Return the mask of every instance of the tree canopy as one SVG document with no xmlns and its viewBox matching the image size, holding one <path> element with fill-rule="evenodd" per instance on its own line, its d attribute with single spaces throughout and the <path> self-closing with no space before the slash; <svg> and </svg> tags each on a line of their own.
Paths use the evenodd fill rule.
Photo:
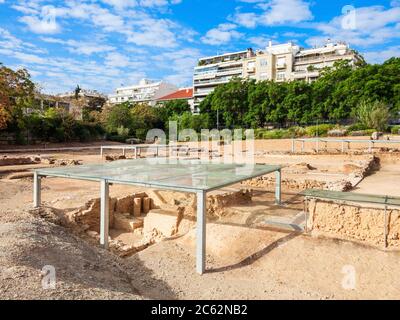
<svg viewBox="0 0 400 320">
<path fill-rule="evenodd" d="M 380 65 L 361 64 L 356 69 L 345 61 L 335 63 L 334 67 L 326 68 L 321 71 L 321 77 L 312 83 L 301 81 L 296 81 L 279 83 L 271 81 L 263 81 L 257 82 L 253 80 L 233 79 L 228 83 L 219 86 L 200 103 L 200 111 L 209 115 L 210 120 L 215 126 L 217 110 L 219 112 L 220 124 L 226 127 L 234 127 L 238 126 L 256 128 L 262 127 L 269 123 L 284 125 L 299 124 L 306 124 L 324 121 L 338 122 L 352 118 L 353 112 L 362 101 L 366 100 L 370 102 L 379 101 L 388 105 L 390 112 L 400 111 L 400 58 L 393 58 Z"/>
<path fill-rule="evenodd" d="M 23 108 L 33 107 L 34 102 L 35 84 L 31 81 L 29 73 L 24 69 L 20 69 L 16 71 L 6 67 L 0 63 L 0 129 L 5 129 L 9 125 L 18 125 L 18 121 L 22 118 Z"/>
</svg>

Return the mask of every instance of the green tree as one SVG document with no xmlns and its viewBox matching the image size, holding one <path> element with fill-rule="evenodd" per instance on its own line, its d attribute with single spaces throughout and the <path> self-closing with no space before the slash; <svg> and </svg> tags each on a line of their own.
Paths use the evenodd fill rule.
<svg viewBox="0 0 400 320">
<path fill-rule="evenodd" d="M 157 128 L 161 128 L 164 125 L 162 120 L 161 120 L 158 108 L 152 107 L 146 104 L 138 104 L 133 106 L 131 110 L 132 124 L 132 130 L 136 137 L 143 140 L 145 139 L 149 130 Z"/>
<path fill-rule="evenodd" d="M 295 81 L 287 84 L 287 91 L 286 95 L 283 100 L 283 104 L 284 104 L 287 111 L 287 120 L 291 122 L 300 123 L 307 123 L 312 120 L 311 95 L 311 86 L 307 83 L 303 81 Z"/>
<path fill-rule="evenodd" d="M 112 107 L 107 113 L 105 123 L 106 121 L 106 127 L 107 131 L 111 133 L 116 132 L 119 127 L 132 128 L 133 124 L 131 113 L 131 105 L 128 103 L 122 103 L 124 104 L 119 104 Z"/>
<path fill-rule="evenodd" d="M 269 110 L 270 110 L 267 114 L 267 121 L 275 123 L 282 125 L 287 121 L 287 109 L 283 102 L 285 97 L 287 93 L 287 84 L 283 83 L 269 82 L 268 88 L 269 104 Z"/>
<path fill-rule="evenodd" d="M 158 114 L 160 119 L 164 124 L 162 125 L 162 129 L 166 129 L 167 128 L 166 124 L 168 121 L 168 119 L 174 115 L 180 115 L 186 112 L 190 112 L 191 110 L 189 103 L 185 100 L 172 100 L 158 105 Z"/>
<path fill-rule="evenodd" d="M 248 109 L 247 97 L 248 89 L 249 82 L 238 78 L 233 78 L 229 83 L 219 86 L 214 90 L 214 94 L 212 96 L 211 108 L 214 112 L 218 111 L 222 118 L 226 127 L 243 126 L 244 117 Z"/>
<path fill-rule="evenodd" d="M 353 71 L 353 67 L 346 61 L 335 62 L 333 67 L 324 68 L 321 72 L 321 77 L 312 84 L 311 101 L 311 117 L 316 120 L 331 119 L 335 119 L 337 120 L 345 118 L 349 116 L 349 112 L 344 103 L 343 105 L 343 96 L 346 96 L 343 88 L 339 87 L 343 82 L 350 77 Z"/>
<path fill-rule="evenodd" d="M 35 84 L 31 81 L 29 72 L 23 68 L 16 71 L 6 67 L 0 63 L 0 129 L 4 129 L 8 127 L 17 131 L 22 130 L 24 124 L 23 119 L 24 113 L 26 109 L 35 107 L 34 99 L 35 91 Z"/>
<path fill-rule="evenodd" d="M 270 106 L 269 103 L 268 85 L 266 82 L 262 82 L 254 83 L 256 82 L 251 82 L 248 87 L 248 110 L 244 117 L 244 123 L 246 127 L 254 128 L 259 128 L 263 127 L 266 121 L 268 111 Z"/>
<path fill-rule="evenodd" d="M 370 102 L 365 100 L 361 102 L 353 112 L 354 115 L 360 124 L 361 124 L 366 128 L 375 129 L 379 131 L 384 131 L 387 127 L 390 116 L 390 112 L 388 106 L 384 103 L 380 101 Z"/>
<path fill-rule="evenodd" d="M 178 128 L 179 130 L 188 129 L 192 129 L 199 133 L 200 133 L 202 129 L 209 129 L 210 127 L 210 122 L 208 114 L 205 114 L 195 115 L 190 112 L 185 112 L 181 115 L 175 114 L 168 120 L 172 121 L 176 121 L 178 124 Z"/>
</svg>

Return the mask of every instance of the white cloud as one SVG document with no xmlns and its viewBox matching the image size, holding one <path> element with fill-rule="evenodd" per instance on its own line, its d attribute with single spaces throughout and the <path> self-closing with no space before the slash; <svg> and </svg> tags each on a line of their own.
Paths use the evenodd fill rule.
<svg viewBox="0 0 400 320">
<path fill-rule="evenodd" d="M 235 23 L 248 28 L 253 28 L 259 25 L 263 25 L 270 26 L 292 24 L 311 20 L 314 18 L 310 8 L 310 2 L 303 0 L 269 0 L 271 1 L 263 0 L 241 0 L 241 2 L 251 3 L 255 4 L 255 9 L 261 9 L 262 13 L 258 14 L 252 12 L 246 13 L 237 12 L 232 19 Z"/>
<path fill-rule="evenodd" d="M 39 15 L 37 6 L 28 1 L 22 10 L 30 9 L 33 13 L 23 16 L 20 21 L 26 23 L 30 30 L 36 33 L 49 34 L 60 32 L 60 26 L 58 22 L 64 19 L 78 19 L 89 23 L 94 27 L 106 33 L 118 33 L 126 37 L 127 42 L 142 46 L 165 48 L 177 47 L 178 39 L 192 42 L 195 33 L 189 29 L 184 31 L 182 26 L 167 19 L 153 17 L 150 13 L 146 12 L 144 8 L 163 6 L 180 3 L 180 0 L 167 1 L 161 0 L 142 0 L 138 1 L 104 0 L 101 2 L 109 4 L 112 8 L 103 7 L 91 2 L 85 2 L 73 0 L 66 1 L 64 7 L 51 8 L 52 16 L 42 11 Z M 186 40 L 176 34 L 180 33 L 188 37 Z M 51 20 L 49 17 L 55 17 Z"/>
<path fill-rule="evenodd" d="M 400 0 L 392 0 L 391 3 L 392 8 L 393 7 L 397 7 L 400 6 Z"/>
<path fill-rule="evenodd" d="M 109 94 L 122 83 L 126 85 L 136 83 L 140 78 L 148 77 L 145 71 L 162 70 L 165 78 L 178 84 L 187 84 L 191 82 L 193 67 L 201 54 L 197 49 L 185 48 L 178 48 L 173 51 L 169 50 L 155 51 L 149 51 L 131 46 L 127 52 L 134 52 L 134 54 L 127 54 L 122 50 L 105 51 L 104 59 L 92 60 L 85 48 L 85 41 L 69 40 L 47 37 L 40 38 L 49 43 L 59 44 L 71 51 L 76 50 L 84 51 L 82 55 L 76 55 L 66 58 L 32 53 L 26 50 L 33 50 L 23 42 L 12 35 L 6 29 L 0 29 L 0 43 L 5 39 L 13 39 L 14 45 L 7 48 L 0 46 L 0 55 L 14 59 L 17 63 L 13 64 L 25 67 L 36 77 L 40 77 L 40 82 L 45 91 L 53 93 L 70 90 L 78 84 L 85 88 L 99 90 Z M 90 45 L 95 46 L 95 42 Z"/>
<path fill-rule="evenodd" d="M 134 7 L 146 7 L 150 8 L 155 7 L 162 7 L 170 5 L 173 5 L 181 3 L 181 0 L 128 0 L 102 0 L 102 2 L 112 6 L 120 10 L 122 9 Z"/>
<path fill-rule="evenodd" d="M 107 66 L 114 67 L 126 67 L 130 65 L 130 61 L 128 57 L 124 55 L 117 52 L 110 52 L 112 53 L 108 53 L 105 59 L 105 63 Z"/>
<path fill-rule="evenodd" d="M 125 9 L 123 8 L 133 7 L 137 5 L 137 1 L 135 0 L 102 0 L 104 3 L 115 7 L 119 9 Z"/>
<path fill-rule="evenodd" d="M 125 33 L 127 36 L 127 41 L 133 43 L 137 45 L 141 45 L 164 48 L 169 48 L 177 46 L 177 41 L 175 33 L 173 31 L 174 25 L 170 21 L 162 19 L 154 19 L 148 16 L 136 22 L 133 22 L 132 28 L 126 30 Z M 131 29 L 137 29 L 134 31 Z"/>
<path fill-rule="evenodd" d="M 197 65 L 198 60 L 201 56 L 201 52 L 197 49 L 191 48 L 184 48 L 179 50 L 171 51 L 167 51 L 158 56 L 154 56 L 154 64 L 157 68 L 164 69 L 171 73 L 164 79 L 179 86 L 185 86 L 192 83 L 193 77 L 193 68 Z"/>
<path fill-rule="evenodd" d="M 314 24 L 315 29 L 322 32 L 322 36 L 317 36 L 309 38 L 306 42 L 310 45 L 320 44 L 326 41 L 328 38 L 332 40 L 343 40 L 347 42 L 351 45 L 362 47 L 366 47 L 386 43 L 392 40 L 400 37 L 400 30 L 396 28 L 396 24 L 400 23 L 400 7 L 395 7 L 387 9 L 381 6 L 372 6 L 370 7 L 357 8 L 356 11 L 354 28 L 343 28 L 342 23 L 345 16 L 340 16 L 336 17 L 327 23 L 322 23 Z"/>
<path fill-rule="evenodd" d="M 221 24 L 216 28 L 209 30 L 204 37 L 201 38 L 202 42 L 207 44 L 214 45 L 219 45 L 228 43 L 232 41 L 233 40 L 241 38 L 242 34 L 236 30 L 237 26 L 235 24 L 227 23 L 223 23 L 225 24 Z"/>
<path fill-rule="evenodd" d="M 234 16 L 233 21 L 234 21 L 238 24 L 245 27 L 250 28 L 255 28 L 257 25 L 258 20 L 258 16 L 254 13 L 238 13 Z"/>
<path fill-rule="evenodd" d="M 83 40 L 79 41 L 75 40 L 64 40 L 55 38 L 43 37 L 40 39 L 48 43 L 60 44 L 66 47 L 69 52 L 78 54 L 87 55 L 93 55 L 91 54 L 106 52 L 116 50 L 116 48 L 112 46 L 97 43 Z"/>
<path fill-rule="evenodd" d="M 262 7 L 265 11 L 259 18 L 261 24 L 270 25 L 280 25 L 290 23 L 297 23 L 305 21 L 309 21 L 313 19 L 313 16 L 310 9 L 310 3 L 302 0 L 272 0 L 272 1 L 265 3 Z"/>
<path fill-rule="evenodd" d="M 19 20 L 27 25 L 27 26 L 32 32 L 40 34 L 52 34 L 60 32 L 61 29 L 59 25 L 56 20 L 57 15 L 56 10 L 53 6 L 43 6 L 40 15 L 29 15 L 21 17 Z"/>
<path fill-rule="evenodd" d="M 0 27 L 0 47 L 3 48 L 8 49 L 19 48 L 22 44 L 23 42 L 12 35 L 11 35 L 9 31 L 5 29 Z"/>
<path fill-rule="evenodd" d="M 32 53 L 42 53 L 42 54 L 47 52 L 44 48 L 39 48 L 35 45 L 29 42 L 25 41 L 23 41 L 12 35 L 9 31 L 5 29 L 0 27 L 0 48 L 7 49 L 14 49 L 12 50 L 22 49 L 22 48 L 26 51 Z"/>
<path fill-rule="evenodd" d="M 302 38 L 307 37 L 307 34 L 306 33 L 290 32 L 287 32 L 283 33 L 284 38 L 285 37 L 292 38 Z"/>
<path fill-rule="evenodd" d="M 381 63 L 393 57 L 400 57 L 400 46 L 393 46 L 386 49 L 381 50 L 377 51 L 370 51 L 364 52 L 362 53 L 367 62 L 372 63 Z"/>
<path fill-rule="evenodd" d="M 273 37 L 268 37 L 260 36 L 256 36 L 254 37 L 250 37 L 249 40 L 252 44 L 260 48 L 264 48 L 268 46 L 269 42 L 270 41 L 271 41 Z"/>
</svg>

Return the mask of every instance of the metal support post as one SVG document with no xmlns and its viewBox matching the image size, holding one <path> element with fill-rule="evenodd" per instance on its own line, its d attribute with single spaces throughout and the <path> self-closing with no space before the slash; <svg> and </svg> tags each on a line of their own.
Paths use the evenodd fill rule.
<svg viewBox="0 0 400 320">
<path fill-rule="evenodd" d="M 277 170 L 279 171 L 276 171 L 276 183 L 275 196 L 275 200 L 277 205 L 281 205 L 282 200 L 281 195 L 281 170 Z"/>
<path fill-rule="evenodd" d="M 33 204 L 34 208 L 39 208 L 41 205 L 41 176 L 38 175 L 37 172 L 34 172 L 34 176 L 33 193 Z"/>
<path fill-rule="evenodd" d="M 197 238 L 196 261 L 196 269 L 197 273 L 202 274 L 205 272 L 206 266 L 206 191 L 202 191 L 197 193 Z"/>
<path fill-rule="evenodd" d="M 102 180 L 101 183 L 101 192 L 100 196 L 101 200 L 100 219 L 100 244 L 105 247 L 104 248 L 108 249 L 109 233 L 109 184 L 107 180 Z"/>
<path fill-rule="evenodd" d="M 384 215 L 384 245 L 385 249 L 388 248 L 388 231 L 389 233 L 388 226 L 388 219 L 387 210 L 387 206 L 385 206 Z"/>
</svg>

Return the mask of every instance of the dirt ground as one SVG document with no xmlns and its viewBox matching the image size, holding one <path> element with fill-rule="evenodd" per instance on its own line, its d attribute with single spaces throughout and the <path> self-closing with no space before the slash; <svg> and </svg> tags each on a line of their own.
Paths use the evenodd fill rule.
<svg viewBox="0 0 400 320">
<path fill-rule="evenodd" d="M 0 299 L 400 299 L 400 281 L 396 275 L 400 270 L 400 255 L 398 251 L 387 251 L 353 242 L 314 237 L 279 227 L 292 221 L 302 226 L 303 200 L 296 195 L 299 190 L 283 185 L 284 207 L 274 205 L 273 185 L 255 187 L 251 204 L 232 205 L 228 215 L 207 224 L 207 273 L 202 276 L 195 273 L 195 228 L 184 235 L 156 243 L 148 248 L 126 258 L 121 258 L 101 248 L 95 242 L 60 224 L 51 217 L 38 217 L 29 213 L 32 205 L 32 180 L 29 176 L 21 179 L 9 179 L 11 174 L 24 173 L 27 169 L 48 166 L 43 164 L 0 166 Z M 299 182 L 309 180 L 335 183 L 348 177 L 347 165 L 356 165 L 366 160 L 367 154 L 314 154 L 290 155 L 291 141 L 256 141 L 256 162 L 284 165 L 283 178 Z M 98 183 L 58 179 L 45 179 L 42 184 L 42 197 L 44 206 L 65 210 L 78 209 L 86 202 L 99 196 Z M 381 160 L 381 168 L 362 180 L 352 192 L 400 196 L 400 192 L 397 186 L 400 173 L 400 155 L 377 153 Z M 76 152 L 43 153 L 39 156 L 59 159 L 80 160 L 84 164 L 104 161 L 96 150 Z M 57 287 L 53 289 L 42 289 L 43 272 L 42 268 L 47 265 L 55 266 Z M 111 189 L 111 197 L 119 197 L 146 190 L 139 188 L 113 185 Z M 138 237 L 112 229 L 110 234 L 113 239 L 135 242 Z M 354 273 L 355 282 L 349 287 L 347 281 L 348 269 Z M 235 188 L 249 187 L 238 184 Z"/>
</svg>

